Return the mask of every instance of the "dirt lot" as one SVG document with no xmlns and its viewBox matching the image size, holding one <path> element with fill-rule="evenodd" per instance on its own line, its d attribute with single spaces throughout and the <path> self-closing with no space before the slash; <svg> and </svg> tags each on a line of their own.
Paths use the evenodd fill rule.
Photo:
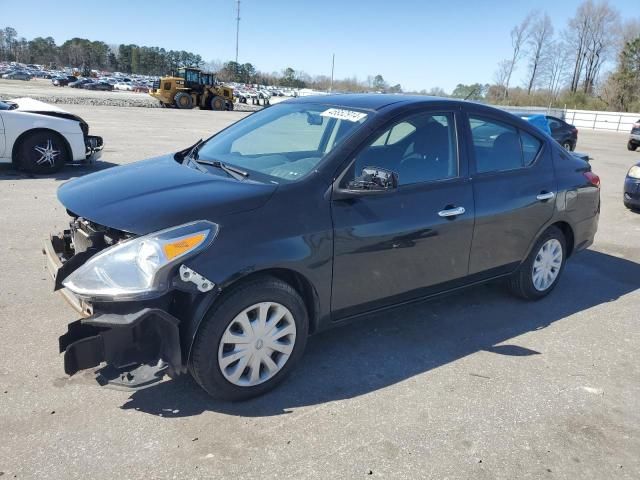
<svg viewBox="0 0 640 480">
<path fill-rule="evenodd" d="M 381 478 L 473 478 L 640 479 L 640 247 L 640 215 L 624 209 L 621 199 L 622 180 L 629 166 L 640 159 L 640 154 L 625 151 L 626 135 L 580 131 L 579 150 L 592 153 L 594 170 L 602 177 L 602 214 L 594 247 L 570 260 L 560 284 L 551 296 L 537 303 L 525 303 L 509 296 L 500 284 L 477 287 L 455 295 L 370 318 L 312 338 L 302 364 L 286 383 L 269 395 L 237 405 L 212 401 L 187 377 L 132 394 L 97 387 L 90 372 L 66 379 L 56 341 L 74 315 L 61 297 L 52 293 L 40 252 L 41 240 L 50 232 L 65 227 L 66 214 L 55 198 L 56 188 L 69 177 L 181 148 L 243 116 L 239 113 L 103 107 L 69 106 L 69 110 L 87 119 L 93 132 L 105 137 L 104 162 L 85 168 L 67 169 L 55 178 L 31 178 L 0 166 L 1 243 L 5 254 L 0 276 L 0 474 L 7 478 Z"/>
</svg>

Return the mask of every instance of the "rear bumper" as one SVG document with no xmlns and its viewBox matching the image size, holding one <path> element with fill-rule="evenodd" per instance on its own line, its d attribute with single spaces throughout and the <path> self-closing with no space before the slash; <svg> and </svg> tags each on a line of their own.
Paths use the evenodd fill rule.
<svg viewBox="0 0 640 480">
<path fill-rule="evenodd" d="M 64 353 L 64 370 L 69 375 L 107 363 L 95 373 L 100 384 L 135 390 L 146 387 L 161 380 L 165 374 L 173 375 L 184 372 L 178 319 L 164 310 L 141 302 L 124 302 L 108 304 L 109 311 L 97 309 L 62 286 L 62 281 L 76 267 L 73 257 L 67 259 L 66 239 L 62 236 L 52 236 L 45 242 L 43 250 L 46 260 L 46 267 L 50 273 L 55 291 L 59 291 L 74 309 L 84 317 L 69 324 L 67 332 L 59 338 L 60 353 Z M 80 257 L 81 264 L 87 260 Z"/>
</svg>

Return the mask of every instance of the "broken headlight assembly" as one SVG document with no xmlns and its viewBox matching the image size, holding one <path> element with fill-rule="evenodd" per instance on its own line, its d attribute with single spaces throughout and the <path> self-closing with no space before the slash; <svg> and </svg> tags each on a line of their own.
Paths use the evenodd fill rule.
<svg viewBox="0 0 640 480">
<path fill-rule="evenodd" d="M 81 298 L 99 301 L 128 300 L 138 300 L 156 297 L 164 293 L 170 285 L 172 268 L 180 261 L 197 254 L 207 248 L 214 240 L 218 232 L 218 225 L 207 221 L 198 221 L 163 230 L 122 242 L 106 249 L 95 255 L 66 278 L 62 285 Z"/>
</svg>

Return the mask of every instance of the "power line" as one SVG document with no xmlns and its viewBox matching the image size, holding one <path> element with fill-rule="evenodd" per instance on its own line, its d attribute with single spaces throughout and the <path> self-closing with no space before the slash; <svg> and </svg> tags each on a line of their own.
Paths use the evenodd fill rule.
<svg viewBox="0 0 640 480">
<path fill-rule="evenodd" d="M 240 14 L 240 0 L 237 0 L 237 14 L 236 23 L 237 21 L 236 30 L 236 50 L 235 59 L 236 65 L 238 62 L 239 39 L 239 34 Z"/>
</svg>

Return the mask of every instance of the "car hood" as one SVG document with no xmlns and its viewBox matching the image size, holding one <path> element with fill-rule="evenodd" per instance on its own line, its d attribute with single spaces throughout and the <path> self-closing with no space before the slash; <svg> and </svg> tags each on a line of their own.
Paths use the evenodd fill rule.
<svg viewBox="0 0 640 480">
<path fill-rule="evenodd" d="M 43 112 L 47 112 L 70 113 L 56 106 L 52 105 L 27 97 L 20 98 L 12 99 L 10 101 L 15 103 L 19 106 L 13 111 L 35 112 L 33 113 Z"/>
<path fill-rule="evenodd" d="M 255 209 L 263 205 L 276 190 L 277 185 L 259 183 L 248 180 L 240 181 L 224 176 L 201 172 L 178 163 L 172 155 L 168 155 L 100 171 L 65 183 L 58 190 L 58 198 L 69 212 L 104 226 L 140 235 L 197 220 L 209 220 L 217 223 L 222 216 Z"/>
</svg>

